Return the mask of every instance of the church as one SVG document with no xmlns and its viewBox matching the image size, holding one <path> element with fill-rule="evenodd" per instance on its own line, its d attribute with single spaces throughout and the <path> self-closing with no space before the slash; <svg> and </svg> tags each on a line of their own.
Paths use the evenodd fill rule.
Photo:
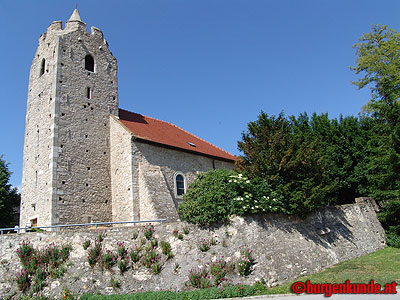
<svg viewBox="0 0 400 300">
<path fill-rule="evenodd" d="M 188 186 L 194 179 L 197 173 L 219 168 L 232 169 L 237 157 L 170 123 L 118 108 L 117 60 L 112 54 L 101 30 L 93 26 L 89 33 L 76 8 L 64 28 L 61 21 L 52 22 L 40 37 L 30 71 L 27 103 L 23 158 L 23 165 L 20 225 L 45 226 L 77 223 L 133 221 L 158 219 L 179 220 L 177 208 Z"/>
</svg>

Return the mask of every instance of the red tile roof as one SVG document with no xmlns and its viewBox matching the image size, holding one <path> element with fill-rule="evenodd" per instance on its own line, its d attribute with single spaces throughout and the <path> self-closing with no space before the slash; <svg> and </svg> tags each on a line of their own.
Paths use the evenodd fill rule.
<svg viewBox="0 0 400 300">
<path fill-rule="evenodd" d="M 173 124 L 135 113 L 120 109 L 119 110 L 119 116 L 120 120 L 134 135 L 137 141 L 148 142 L 146 143 L 156 144 L 170 148 L 199 154 L 210 157 L 227 161 L 235 161 L 237 158 L 229 153 L 203 140 Z"/>
</svg>

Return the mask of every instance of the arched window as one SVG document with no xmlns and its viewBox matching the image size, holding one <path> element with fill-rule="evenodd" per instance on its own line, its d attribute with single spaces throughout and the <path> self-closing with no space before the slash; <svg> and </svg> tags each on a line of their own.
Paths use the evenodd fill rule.
<svg viewBox="0 0 400 300">
<path fill-rule="evenodd" d="M 41 62 L 40 73 L 39 77 L 40 76 L 42 76 L 44 74 L 45 70 L 45 59 L 43 58 Z"/>
<path fill-rule="evenodd" d="M 175 176 L 175 193 L 176 197 L 182 197 L 185 192 L 185 179 L 183 175 L 184 174 L 178 173 Z"/>
<path fill-rule="evenodd" d="M 89 71 L 94 72 L 94 67 L 95 63 L 94 62 L 94 58 L 89 54 L 85 56 L 85 69 Z"/>
</svg>

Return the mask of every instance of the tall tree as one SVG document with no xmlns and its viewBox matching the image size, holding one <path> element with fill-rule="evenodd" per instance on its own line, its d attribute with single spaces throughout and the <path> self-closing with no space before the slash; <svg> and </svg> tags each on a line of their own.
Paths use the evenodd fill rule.
<svg viewBox="0 0 400 300">
<path fill-rule="evenodd" d="M 341 117 L 337 119 L 330 120 L 327 114 L 318 115 L 314 113 L 310 118 L 304 113 L 297 117 L 293 116 L 285 117 L 283 113 L 277 116 L 269 116 L 262 112 L 257 121 L 248 123 L 248 131 L 242 134 L 242 140 L 237 143 L 243 154 L 237 164 L 238 168 L 251 178 L 262 178 L 285 198 L 286 208 L 287 213 L 304 215 L 322 206 L 329 204 L 353 203 L 354 198 L 363 194 L 366 186 L 365 177 L 365 158 L 367 154 L 366 144 L 369 138 L 369 127 L 367 122 L 361 122 L 357 117 Z"/>
<path fill-rule="evenodd" d="M 4 228 L 5 227 L 11 227 L 18 224 L 15 221 L 15 210 L 19 208 L 20 202 L 20 195 L 15 187 L 13 187 L 9 184 L 9 180 L 12 173 L 8 170 L 8 164 L 2 158 L 0 155 L 0 227 Z"/>
<path fill-rule="evenodd" d="M 286 211 L 290 214 L 296 214 L 305 215 L 328 202 L 322 176 L 323 171 L 321 145 L 320 141 L 313 136 L 309 118 L 306 114 L 302 114 L 297 118 L 293 116 L 287 117 L 282 113 L 277 116 L 269 116 L 262 111 L 257 120 L 248 124 L 248 131 L 242 134 L 242 141 L 238 141 L 238 148 L 244 153 L 236 166 L 251 178 L 262 178 L 276 190 L 284 196 L 286 205 Z"/>
<path fill-rule="evenodd" d="M 354 46 L 356 50 L 356 65 L 350 68 L 357 74 L 363 76 L 353 83 L 360 89 L 366 87 L 371 88 L 371 99 L 368 104 L 364 107 L 364 112 L 366 116 L 371 116 L 373 120 L 373 134 L 368 144 L 370 152 L 369 161 L 367 165 L 367 176 L 369 184 L 369 194 L 379 200 L 386 200 L 400 198 L 400 84 L 400 33 L 381 25 L 374 25 L 370 33 L 365 33 Z"/>
</svg>

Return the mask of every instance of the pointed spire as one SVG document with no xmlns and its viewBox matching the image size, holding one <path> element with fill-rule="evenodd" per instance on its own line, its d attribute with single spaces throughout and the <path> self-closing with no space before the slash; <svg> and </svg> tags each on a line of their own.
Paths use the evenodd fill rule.
<svg viewBox="0 0 400 300">
<path fill-rule="evenodd" d="M 70 18 L 66 23 L 66 25 L 65 30 L 69 31 L 73 31 L 77 29 L 82 29 L 86 30 L 86 24 L 83 22 L 82 21 L 77 8 L 75 8 Z"/>
<path fill-rule="evenodd" d="M 74 21 L 78 21 L 82 22 L 82 21 L 77 8 L 75 8 L 73 12 L 73 13 L 68 21 L 69 22 Z"/>
</svg>

